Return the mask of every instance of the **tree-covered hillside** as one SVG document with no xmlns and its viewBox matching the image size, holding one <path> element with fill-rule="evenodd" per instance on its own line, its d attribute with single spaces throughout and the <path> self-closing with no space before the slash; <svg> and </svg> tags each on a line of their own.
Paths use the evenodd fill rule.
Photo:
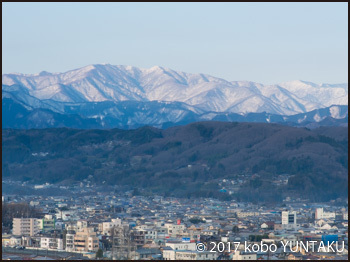
<svg viewBox="0 0 350 262">
<path fill-rule="evenodd" d="M 280 201 L 283 197 L 290 195 L 308 198 L 313 201 L 334 199 L 338 197 L 348 197 L 348 127 L 324 127 L 312 130 L 285 126 L 274 124 L 246 123 L 199 122 L 183 126 L 174 127 L 164 130 L 148 127 L 131 130 L 112 129 L 108 130 L 83 130 L 63 128 L 21 130 L 6 129 L 2 130 L 2 170 L 4 178 L 35 182 L 68 183 L 89 178 L 92 182 L 127 185 L 162 194 L 188 197 L 209 196 L 227 199 L 233 198 L 250 201 L 262 200 L 271 201 Z M 232 182 L 229 187 L 234 189 L 229 194 L 227 185 L 222 183 L 223 178 Z M 286 183 L 278 183 L 282 176 Z"/>
</svg>

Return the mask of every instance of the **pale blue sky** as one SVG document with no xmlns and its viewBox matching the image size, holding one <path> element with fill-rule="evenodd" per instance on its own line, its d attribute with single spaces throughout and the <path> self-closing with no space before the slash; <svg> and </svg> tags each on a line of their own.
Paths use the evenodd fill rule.
<svg viewBox="0 0 350 262">
<path fill-rule="evenodd" d="M 348 3 L 342 3 L 2 3 L 2 60 L 3 72 L 37 73 L 41 71 L 62 72 L 96 63 L 108 63 L 116 65 L 131 65 L 146 68 L 157 65 L 191 73 L 204 73 L 230 80 L 248 80 L 268 84 L 299 79 L 319 83 L 348 83 Z"/>
</svg>

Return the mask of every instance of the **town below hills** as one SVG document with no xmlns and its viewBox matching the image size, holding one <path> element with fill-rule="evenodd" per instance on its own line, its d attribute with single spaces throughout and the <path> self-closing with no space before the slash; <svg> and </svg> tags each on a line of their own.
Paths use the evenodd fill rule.
<svg viewBox="0 0 350 262">
<path fill-rule="evenodd" d="M 191 198 L 196 197 L 212 197 L 224 200 L 236 199 L 237 201 L 258 202 L 280 202 L 287 197 L 298 197 L 312 201 L 327 201 L 348 196 L 348 127 L 335 126 L 319 127 L 311 130 L 307 128 L 299 128 L 276 124 L 225 122 L 210 121 L 193 123 L 183 126 L 170 127 L 164 130 L 146 126 L 134 130 L 111 129 L 107 130 L 95 129 L 88 130 L 65 128 L 33 129 L 2 129 L 2 149 L 4 153 L 2 159 L 2 169 L 3 179 L 20 180 L 29 183 L 51 183 L 59 185 L 68 185 L 83 180 L 96 185 L 114 185 L 127 186 L 136 190 L 138 194 L 157 194 L 168 196 Z"/>
</svg>

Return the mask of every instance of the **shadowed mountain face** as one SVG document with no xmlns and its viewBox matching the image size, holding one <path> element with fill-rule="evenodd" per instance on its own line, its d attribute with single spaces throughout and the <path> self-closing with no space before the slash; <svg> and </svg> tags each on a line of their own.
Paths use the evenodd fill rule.
<svg viewBox="0 0 350 262">
<path fill-rule="evenodd" d="M 348 127 L 324 127 L 311 130 L 273 124 L 251 123 L 228 123 L 212 121 L 195 123 L 161 130 L 149 126 L 133 130 L 84 130 L 61 128 L 22 130 L 6 129 L 2 131 L 2 148 L 3 152 L 2 167 L 3 177 L 34 182 L 68 183 L 85 179 L 92 175 L 92 182 L 127 185 L 162 194 L 187 197 L 208 196 L 226 199 L 234 198 L 244 201 L 280 201 L 284 197 L 290 195 L 308 198 L 312 201 L 334 199 L 338 197 L 348 197 Z M 224 185 L 220 184 L 223 179 L 233 181 L 234 187 L 230 195 L 220 191 Z M 282 175 L 287 181 L 283 184 L 276 183 Z"/>
<path fill-rule="evenodd" d="M 313 83 L 302 81 L 294 81 L 272 85 L 267 85 L 246 81 L 229 81 L 208 75 L 184 73 L 157 66 L 147 69 L 128 66 L 107 65 L 92 65 L 62 73 L 52 73 L 44 72 L 35 75 L 9 74 L 2 75 L 2 91 L 3 99 L 10 99 L 24 107 L 29 111 L 39 110 L 41 115 L 40 120 L 29 113 L 21 118 L 20 128 L 29 128 L 36 127 L 40 128 L 61 126 L 74 127 L 70 120 L 72 114 L 83 119 L 90 119 L 87 123 L 83 120 L 81 128 L 88 128 L 95 122 L 99 128 L 134 128 L 146 125 L 154 126 L 160 128 L 200 121 L 210 120 L 239 121 L 280 122 L 291 122 L 297 125 L 307 125 L 311 123 L 320 123 L 328 117 L 333 119 L 327 122 L 338 125 L 344 118 L 347 123 L 348 84 L 331 85 L 327 84 L 318 85 Z M 7 118 L 18 117 L 18 112 L 3 106 Z M 52 110 L 49 116 L 45 115 L 43 110 Z M 18 128 L 15 123 L 6 127 Z M 53 115 L 54 112 L 65 116 Z"/>
<path fill-rule="evenodd" d="M 18 128 L 22 129 L 39 128 L 64 127 L 87 129 L 93 128 L 104 129 L 111 128 L 132 129 L 147 125 L 162 128 L 181 125 L 207 120 L 231 122 L 247 122 L 278 123 L 293 126 L 301 126 L 311 128 L 316 128 L 320 126 L 347 126 L 348 120 L 348 106 L 333 106 L 326 108 L 314 110 L 310 112 L 289 116 L 278 115 L 266 113 L 251 113 L 244 115 L 233 113 L 195 113 L 188 106 L 178 102 L 167 103 L 154 101 L 149 102 L 126 101 L 117 103 L 111 102 L 88 103 L 77 105 L 55 105 L 63 108 L 67 113 L 58 113 L 45 107 L 41 108 L 34 108 L 12 99 L 4 97 L 2 100 L 2 122 L 3 128 Z M 340 117 L 333 118 L 331 112 L 336 111 Z M 103 111 L 103 116 L 99 115 Z"/>
</svg>

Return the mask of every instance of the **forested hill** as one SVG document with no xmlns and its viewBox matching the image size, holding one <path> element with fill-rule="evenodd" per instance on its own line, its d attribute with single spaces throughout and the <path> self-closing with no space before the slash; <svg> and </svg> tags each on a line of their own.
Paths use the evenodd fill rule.
<svg viewBox="0 0 350 262">
<path fill-rule="evenodd" d="M 324 127 L 311 130 L 272 124 L 253 123 L 199 122 L 183 126 L 174 127 L 164 130 L 148 127 L 131 130 L 112 129 L 108 130 L 85 130 L 61 128 L 21 130 L 6 129 L 2 130 L 2 172 L 4 178 L 8 178 L 38 183 L 44 182 L 68 184 L 74 181 L 80 181 L 88 178 L 91 182 L 128 185 L 160 194 L 189 197 L 205 196 L 252 201 L 257 199 L 269 201 L 279 201 L 287 195 L 298 196 L 308 198 L 312 201 L 333 199 L 348 196 L 348 127 Z M 226 184 L 221 181 L 226 178 Z"/>
</svg>

